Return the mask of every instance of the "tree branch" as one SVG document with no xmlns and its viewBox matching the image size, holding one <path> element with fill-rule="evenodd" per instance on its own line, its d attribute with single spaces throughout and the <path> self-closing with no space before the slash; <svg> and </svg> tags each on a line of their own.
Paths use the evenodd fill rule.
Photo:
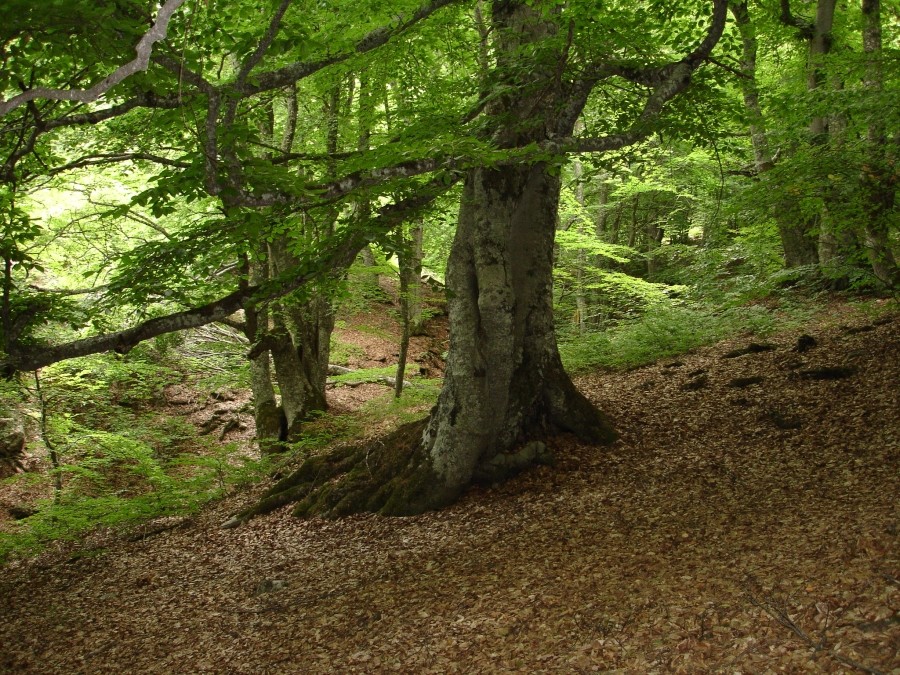
<svg viewBox="0 0 900 675">
<path fill-rule="evenodd" d="M 40 98 L 45 99 L 74 101 L 88 103 L 96 100 L 110 89 L 137 72 L 147 70 L 153 45 L 166 37 L 168 24 L 175 11 L 183 4 L 186 0 L 167 0 L 158 12 L 156 22 L 140 40 L 135 48 L 137 55 L 135 59 L 119 68 L 88 90 L 70 89 L 65 90 L 42 87 L 30 89 L 6 101 L 0 102 L 0 118 L 21 105 Z"/>
<path fill-rule="evenodd" d="M 815 33 L 815 26 L 813 22 L 803 17 L 796 16 L 792 13 L 790 5 L 790 0 L 780 0 L 780 12 L 779 21 L 784 25 L 791 27 L 797 28 L 801 38 L 806 39 L 811 39 Z"/>
<path fill-rule="evenodd" d="M 74 114 L 47 121 L 42 125 L 41 130 L 45 131 L 67 126 L 86 125 L 94 124 L 123 115 L 135 108 L 142 107 L 150 108 L 173 109 L 180 107 L 185 102 L 181 96 L 160 97 L 151 92 L 147 92 L 134 98 L 117 105 L 88 113 Z"/>
<path fill-rule="evenodd" d="M 242 84 L 246 79 L 255 66 L 259 63 L 270 46 L 277 34 L 283 17 L 292 1 L 293 0 L 283 0 L 272 19 L 266 32 L 261 39 L 255 50 L 245 61 L 241 66 L 240 70 L 236 78 L 237 84 Z"/>
<path fill-rule="evenodd" d="M 413 26 L 442 8 L 462 0 L 432 0 L 427 4 L 422 6 L 407 19 L 400 17 L 399 23 L 392 27 L 380 27 L 371 31 L 357 42 L 352 50 L 314 61 L 296 62 L 277 70 L 259 74 L 253 78 L 251 83 L 244 84 L 240 83 L 235 88 L 243 97 L 283 87 L 309 76 L 328 66 L 347 60 L 355 54 L 363 54 L 386 44 L 390 39 L 403 33 Z"/>
<path fill-rule="evenodd" d="M 106 153 L 86 156 L 62 166 L 56 167 L 48 171 L 46 175 L 56 175 L 71 170 L 92 166 L 104 165 L 129 161 L 143 160 L 166 166 L 185 169 L 190 168 L 191 163 L 166 158 L 148 153 L 137 152 L 135 153 Z"/>
<path fill-rule="evenodd" d="M 389 231 L 400 222 L 432 202 L 461 179 L 461 174 L 439 176 L 408 198 L 382 208 L 378 216 L 368 221 L 366 228 L 353 228 L 336 238 L 331 247 L 318 251 L 298 267 L 292 276 L 279 278 L 262 285 L 248 285 L 203 306 L 151 319 L 129 329 L 52 346 L 33 346 L 11 345 L 5 358 L 0 359 L 0 369 L 7 377 L 19 372 L 36 370 L 56 362 L 87 355 L 111 351 L 123 354 L 141 342 L 160 335 L 223 321 L 247 304 L 277 299 L 297 290 L 310 281 L 344 269 L 350 265 L 360 250 L 372 240 Z"/>
</svg>

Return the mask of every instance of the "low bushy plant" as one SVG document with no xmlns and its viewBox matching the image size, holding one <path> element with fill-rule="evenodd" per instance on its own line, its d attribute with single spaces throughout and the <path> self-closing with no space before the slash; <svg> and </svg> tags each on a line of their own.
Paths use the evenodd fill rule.
<svg viewBox="0 0 900 675">
<path fill-rule="evenodd" d="M 570 333 L 560 335 L 560 350 L 565 367 L 572 371 L 601 367 L 618 369 L 636 367 L 689 351 L 701 345 L 709 344 L 735 333 L 744 332 L 764 335 L 775 328 L 776 320 L 766 308 L 759 306 L 713 310 L 700 306 L 661 304 L 655 305 L 637 320 L 626 322 L 604 332 L 590 331 L 582 334 Z"/>
</svg>

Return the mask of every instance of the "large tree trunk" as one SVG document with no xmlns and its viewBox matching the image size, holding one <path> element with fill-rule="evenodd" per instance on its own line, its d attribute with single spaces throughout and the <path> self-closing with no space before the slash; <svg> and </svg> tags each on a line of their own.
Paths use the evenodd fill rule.
<svg viewBox="0 0 900 675">
<path fill-rule="evenodd" d="M 298 502 L 294 513 L 340 515 L 363 510 L 395 515 L 419 513 L 451 504 L 473 481 L 497 481 L 537 462 L 549 462 L 549 452 L 541 439 L 555 430 L 567 430 L 590 442 L 610 442 L 616 437 L 610 422 L 575 387 L 562 367 L 554 331 L 552 301 L 552 258 L 561 180 L 541 164 L 472 169 L 468 173 L 461 202 L 458 226 L 448 263 L 447 282 L 451 340 L 443 389 L 427 423 L 408 426 L 372 448 L 349 449 L 310 463 L 272 488 L 260 503 L 229 521 L 229 526 L 292 501 Z M 560 115 L 560 90 L 548 94 L 539 108 L 527 86 L 519 94 L 493 104 L 488 113 L 502 120 L 493 139 L 501 146 L 514 147 L 545 138 L 547 134 L 570 135 L 582 105 L 569 105 L 567 117 Z M 493 19 L 499 53 L 513 55 L 527 42 L 547 38 L 557 27 L 537 10 L 520 2 L 499 2 L 494 4 Z M 544 83 L 555 75 L 555 63 L 549 62 L 528 75 Z M 338 473 L 346 474 L 340 481 L 329 480 Z"/>
<path fill-rule="evenodd" d="M 224 527 L 233 527 L 252 517 L 296 501 L 295 515 L 343 515 L 360 511 L 373 511 L 388 515 L 409 515 L 450 505 L 471 483 L 499 481 L 531 465 L 553 461 L 543 439 L 555 431 L 570 431 L 586 442 L 609 443 L 617 437 L 609 420 L 577 390 L 562 366 L 555 337 L 552 307 L 552 256 L 560 183 L 542 164 L 470 170 L 464 187 L 458 226 L 449 261 L 447 279 L 451 342 L 441 395 L 427 422 L 410 424 L 369 446 L 344 448 L 328 456 L 313 459 L 269 490 L 260 502 L 232 518 Z"/>
<path fill-rule="evenodd" d="M 471 172 L 465 186 L 457 232 L 447 269 L 451 341 L 444 387 L 423 438 L 436 478 L 436 489 L 426 498 L 440 502 L 454 498 L 477 475 L 494 479 L 494 473 L 517 468 L 519 462 L 533 459 L 508 454 L 525 440 L 543 435 L 551 428 L 566 429 L 594 442 L 609 441 L 614 437 L 610 423 L 575 388 L 562 366 L 556 344 L 552 308 L 552 259 L 554 231 L 560 186 L 558 177 L 548 175 L 543 165 L 492 170 L 478 169 Z"/>
<path fill-rule="evenodd" d="M 835 213 L 836 200 L 833 189 L 829 187 L 825 189 L 823 210 L 808 221 L 806 231 L 819 230 L 818 255 L 820 270 L 830 287 L 840 290 L 849 286 L 849 260 L 856 243 L 854 233 L 846 228 Z M 809 43 L 807 90 L 813 92 L 822 89 L 827 83 L 828 74 L 826 60 L 833 47 L 833 28 L 836 0 L 818 0 L 816 15 Z M 814 147 L 839 146 L 843 141 L 841 135 L 845 122 L 841 118 L 818 113 L 811 121 L 809 126 L 810 142 Z"/>
</svg>

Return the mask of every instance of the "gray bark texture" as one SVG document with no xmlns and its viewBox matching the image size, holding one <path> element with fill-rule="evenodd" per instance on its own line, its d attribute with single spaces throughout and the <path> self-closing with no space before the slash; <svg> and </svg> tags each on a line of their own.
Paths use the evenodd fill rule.
<svg viewBox="0 0 900 675">
<path fill-rule="evenodd" d="M 578 392 L 563 369 L 556 344 L 552 307 L 552 261 L 554 232 L 560 185 L 558 177 L 550 176 L 543 165 L 492 170 L 478 169 L 471 172 L 465 186 L 458 226 L 447 273 L 451 342 L 443 391 L 422 439 L 437 478 L 436 491 L 447 497 L 458 494 L 471 480 L 477 468 L 489 465 L 499 454 L 512 452 L 517 443 L 555 428 L 571 431 L 593 442 L 611 441 L 614 437 L 610 423 Z"/>
<path fill-rule="evenodd" d="M 269 453 L 277 450 L 286 422 L 282 409 L 278 406 L 272 381 L 271 356 L 269 350 L 260 350 L 261 353 L 250 355 L 250 377 L 254 408 L 254 414 L 257 440 L 263 453 Z M 266 338 L 269 321 L 269 313 L 267 307 L 258 308 L 250 302 L 245 307 L 245 334 L 252 345 Z M 249 264 L 250 283 L 261 284 L 267 277 L 267 264 L 254 262 Z"/>
<path fill-rule="evenodd" d="M 299 433 L 299 425 L 311 412 L 326 409 L 325 389 L 330 351 L 330 337 L 335 323 L 330 300 L 317 291 L 312 291 L 308 300 L 302 303 L 294 301 L 281 302 L 273 312 L 270 348 L 281 395 L 281 406 L 284 412 L 289 438 Z M 297 267 L 298 261 L 288 250 L 286 240 L 278 239 L 269 246 L 272 279 Z"/>
</svg>

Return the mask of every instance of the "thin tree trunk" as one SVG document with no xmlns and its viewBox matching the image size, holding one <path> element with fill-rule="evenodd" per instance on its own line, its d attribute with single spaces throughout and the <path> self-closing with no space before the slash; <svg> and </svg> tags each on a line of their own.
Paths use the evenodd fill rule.
<svg viewBox="0 0 900 675">
<path fill-rule="evenodd" d="M 635 195 L 632 199 L 631 219 L 629 223 L 627 235 L 627 246 L 634 249 L 636 241 L 638 229 L 638 223 L 637 218 L 640 201 L 640 195 Z"/>
<path fill-rule="evenodd" d="M 820 269 L 833 288 L 845 288 L 849 282 L 846 272 L 848 248 L 852 247 L 851 239 L 834 214 L 832 191 L 826 188 L 824 209 L 807 223 L 806 231 L 819 230 L 818 255 Z M 836 5 L 836 0 L 818 0 L 813 32 L 810 39 L 807 72 L 807 90 L 811 93 L 821 90 L 827 82 L 826 58 L 831 51 L 833 42 L 832 30 Z M 815 147 L 823 148 L 834 141 L 836 129 L 829 129 L 829 121 L 835 121 L 825 114 L 820 114 L 813 117 L 809 125 L 810 143 Z"/>
<path fill-rule="evenodd" d="M 424 229 L 421 217 L 411 225 L 410 238 L 410 246 L 411 260 L 407 271 L 408 275 L 407 291 L 408 299 L 411 335 L 424 335 L 423 295 L 424 291 L 422 280 L 422 265 L 424 254 L 423 246 L 424 242 Z"/>
<path fill-rule="evenodd" d="M 296 436 L 300 424 L 311 412 L 326 409 L 325 389 L 331 332 L 334 324 L 333 313 L 330 301 L 314 290 L 311 298 L 301 304 L 280 302 L 272 313 L 271 349 L 289 436 Z M 270 244 L 270 274 L 273 279 L 294 268 L 298 262 L 288 250 L 288 243 L 282 236 Z"/>
<path fill-rule="evenodd" d="M 587 256 L 583 249 L 579 248 L 576 260 L 575 277 L 576 323 L 579 332 L 583 333 L 586 329 L 587 303 L 585 293 L 584 271 L 587 264 Z M 585 197 L 583 179 L 583 166 L 580 160 L 576 159 L 572 162 L 575 184 L 575 198 L 582 210 L 585 206 Z M 584 234 L 583 220 L 578 216 L 576 227 L 580 233 Z M 584 126 L 579 122 L 576 126 L 575 132 L 579 133 Z"/>
<path fill-rule="evenodd" d="M 750 132 L 757 174 L 762 175 L 772 169 L 774 164 L 770 150 L 764 117 L 759 99 L 759 92 L 756 80 L 757 42 L 754 28 L 749 13 L 746 0 L 731 1 L 730 8 L 741 37 L 743 50 L 740 70 L 745 77 L 739 78 L 744 104 L 750 118 Z M 789 268 L 816 264 L 818 260 L 818 246 L 811 233 L 803 229 L 803 220 L 791 215 L 792 210 L 789 204 L 782 202 L 775 206 L 772 216 L 777 226 L 783 247 L 785 266 Z"/>
<path fill-rule="evenodd" d="M 250 359 L 250 377 L 254 408 L 254 416 L 256 427 L 256 438 L 263 453 L 276 452 L 279 447 L 277 442 L 283 440 L 286 433 L 286 420 L 282 409 L 278 406 L 272 381 L 271 358 L 269 349 L 260 349 L 252 351 Z M 251 345 L 257 345 L 268 336 L 269 320 L 268 308 L 247 304 L 244 309 L 245 318 L 244 332 Z M 246 262 L 248 282 L 256 286 L 267 278 L 267 264 L 265 260 Z"/>
<path fill-rule="evenodd" d="M 869 122 L 867 131 L 868 151 L 861 175 L 862 192 L 864 200 L 864 234 L 866 251 L 874 273 L 881 283 L 890 288 L 900 288 L 900 271 L 889 244 L 889 220 L 895 199 L 895 184 L 891 180 L 890 166 L 887 160 L 888 144 L 883 116 L 873 114 Z M 862 0 L 863 32 L 863 44 L 867 59 L 864 85 L 870 94 L 877 95 L 883 91 L 881 12 L 880 0 Z"/>
<path fill-rule="evenodd" d="M 39 426 L 41 437 L 48 451 L 54 478 L 54 503 L 59 503 L 62 494 L 63 484 L 62 464 L 57 450 L 55 445 L 50 439 L 47 421 L 47 405 L 43 393 L 40 380 L 39 371 L 35 370 L 33 374 L 38 401 L 40 414 L 39 421 Z"/>
<path fill-rule="evenodd" d="M 395 398 L 400 398 L 402 393 L 411 331 L 409 289 L 410 291 L 410 274 L 412 253 L 407 248 L 409 243 L 404 231 L 404 225 L 400 224 L 397 231 L 399 275 L 399 296 L 401 327 L 401 339 L 399 347 L 398 360 L 395 382 Z"/>
<path fill-rule="evenodd" d="M 609 212 L 608 206 L 609 198 L 611 191 L 611 185 L 608 174 L 604 173 L 599 177 L 598 202 L 598 206 L 597 217 L 595 223 L 595 234 L 600 241 L 609 241 L 607 234 L 607 228 Z"/>
<path fill-rule="evenodd" d="M 615 216 L 612 223 L 607 240 L 609 243 L 618 244 L 622 218 L 625 204 L 623 200 L 617 203 Z"/>
</svg>

